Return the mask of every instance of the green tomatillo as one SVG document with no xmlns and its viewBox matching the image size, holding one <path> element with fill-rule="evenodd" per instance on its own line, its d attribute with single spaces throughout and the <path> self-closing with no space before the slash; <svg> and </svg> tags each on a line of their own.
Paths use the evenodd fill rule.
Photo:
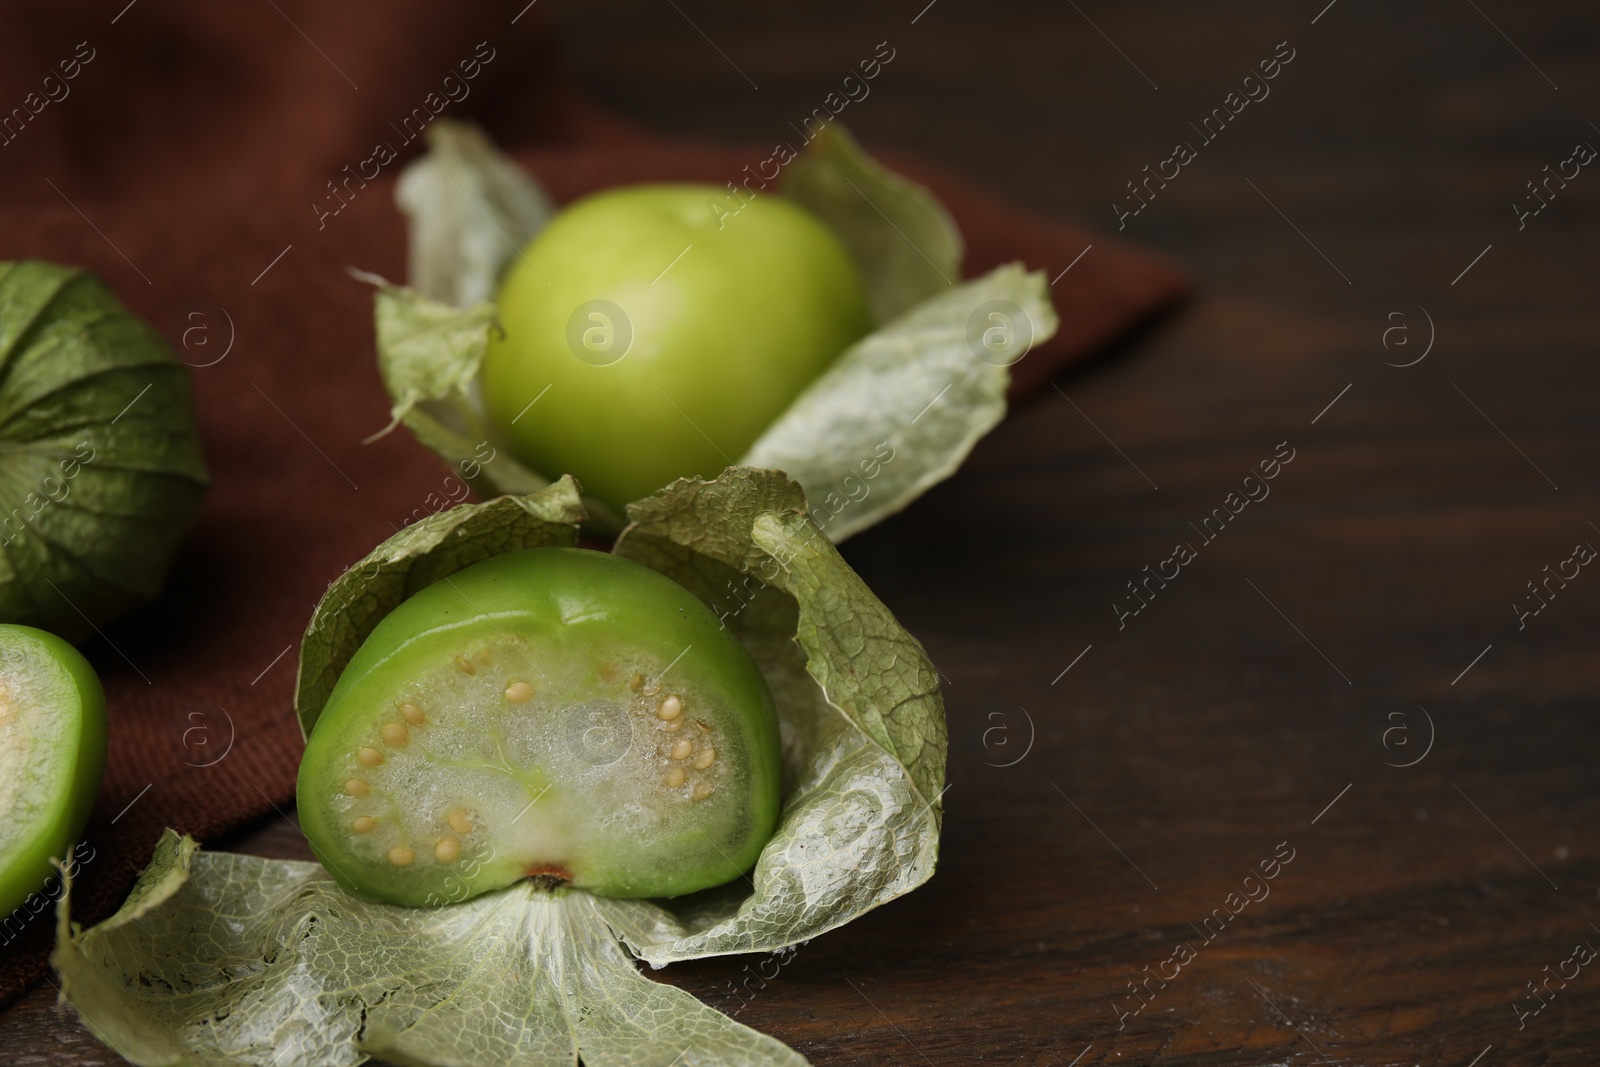
<svg viewBox="0 0 1600 1067">
<path fill-rule="evenodd" d="M 740 202 L 715 185 L 657 184 L 617 188 L 591 195 L 561 212 L 511 263 L 497 300 L 503 336 L 491 341 L 481 372 L 488 416 L 517 459 L 535 470 L 573 473 L 589 493 L 618 510 L 683 475 L 712 477 L 737 460 L 817 376 L 872 327 L 865 284 L 847 248 L 821 220 L 793 201 L 760 194 Z"/>
<path fill-rule="evenodd" d="M 399 904 L 430 905 L 460 900 L 530 877 L 617 897 L 671 897 L 727 882 L 751 868 L 778 823 L 780 762 L 777 716 L 766 682 L 744 649 L 699 599 L 657 571 L 604 552 L 554 547 L 516 550 L 479 562 L 423 588 L 384 617 L 345 667 L 309 737 L 297 787 L 302 828 L 321 862 L 342 886 L 359 895 Z"/>
<path fill-rule="evenodd" d="M 66 862 L 69 848 L 82 831 L 100 787 L 106 757 L 107 723 L 103 689 L 92 667 L 73 646 L 53 634 L 27 626 L 0 624 L 0 919 L 9 914 L 47 883 L 52 873 L 51 859 Z"/>
<path fill-rule="evenodd" d="M 80 269 L 41 261 L 0 262 L 0 622 L 39 626 L 74 641 L 84 639 L 117 616 L 159 594 L 174 557 L 196 513 L 207 484 L 188 369 L 158 332 L 125 308 L 97 277 Z"/>
</svg>

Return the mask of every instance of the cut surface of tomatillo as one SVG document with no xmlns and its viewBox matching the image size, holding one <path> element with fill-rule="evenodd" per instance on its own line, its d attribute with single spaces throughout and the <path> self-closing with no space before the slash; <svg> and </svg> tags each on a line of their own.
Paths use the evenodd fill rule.
<svg viewBox="0 0 1600 1067">
<path fill-rule="evenodd" d="M 318 858 L 341 885 L 359 895 L 401 904 L 430 905 L 460 900 L 531 876 L 615 897 L 671 897 L 724 883 L 748 871 L 777 825 L 781 765 L 777 717 L 766 682 L 744 649 L 702 602 L 667 577 L 618 556 L 584 549 L 538 548 L 514 551 L 471 566 L 417 592 L 382 620 L 348 663 L 310 734 L 297 785 L 301 825 Z"/>
<path fill-rule="evenodd" d="M 53 634 L 24 625 L 0 625 L 0 918 L 4 918 L 45 885 L 54 872 L 51 859 L 66 861 L 68 850 L 80 834 L 99 791 L 106 755 L 106 708 L 101 683 L 78 649 Z"/>
</svg>

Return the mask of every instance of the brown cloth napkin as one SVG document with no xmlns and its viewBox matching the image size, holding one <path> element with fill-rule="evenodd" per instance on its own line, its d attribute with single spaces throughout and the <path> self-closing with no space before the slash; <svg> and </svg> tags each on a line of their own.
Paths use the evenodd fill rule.
<svg viewBox="0 0 1600 1067">
<path fill-rule="evenodd" d="M 213 487 L 162 598 L 86 644 L 109 694 L 110 758 L 74 894 L 74 918 L 92 923 L 116 907 L 165 826 L 211 841 L 290 806 L 302 742 L 291 709 L 298 641 L 315 601 L 330 581 L 444 490 L 445 469 L 402 431 L 365 447 L 359 442 L 387 422 L 387 401 L 374 364 L 370 289 L 347 276 L 347 264 L 403 279 L 405 230 L 391 198 L 395 171 L 421 147 L 405 117 L 446 97 L 443 114 L 477 121 L 523 157 L 561 201 L 605 185 L 667 177 L 727 181 L 766 152 L 662 141 L 584 102 L 561 80 L 545 5 L 515 0 L 466 7 L 425 0 L 369 5 L 282 0 L 236 5 L 187 0 L 109 0 L 90 6 L 13 3 L 0 10 L 0 259 L 42 258 L 94 269 L 131 308 L 159 327 L 191 366 Z M 968 274 L 1017 258 L 1056 277 L 1092 242 L 1094 247 L 1052 291 L 1063 322 L 1058 337 L 1017 365 L 1017 388 L 1025 391 L 1180 297 L 1186 283 L 1167 263 L 1111 239 L 1024 213 L 934 169 L 890 155 L 895 164 L 928 183 L 950 206 L 969 242 Z M 0 923 L 0 1004 L 45 974 L 54 909 Z M 328 183 L 360 168 L 382 141 L 400 155 L 328 217 Z"/>
</svg>

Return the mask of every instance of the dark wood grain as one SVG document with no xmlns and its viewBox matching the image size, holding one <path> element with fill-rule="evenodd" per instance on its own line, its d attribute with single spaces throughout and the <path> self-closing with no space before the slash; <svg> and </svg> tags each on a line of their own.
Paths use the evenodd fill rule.
<svg viewBox="0 0 1600 1067">
<path fill-rule="evenodd" d="M 620 110 L 671 133 L 778 139 L 882 39 L 898 50 L 869 97 L 843 116 L 867 144 L 910 148 L 964 169 L 1030 205 L 1115 229 L 1111 203 L 1284 40 L 1296 58 L 1126 229 L 1192 268 L 1201 293 L 1190 306 L 1013 413 L 955 478 L 894 520 L 848 544 L 847 555 L 947 675 L 952 746 L 941 869 L 927 887 L 803 948 L 737 1014 L 820 1064 L 1592 1064 L 1600 1053 L 1600 970 L 1590 965 L 1521 1025 L 1514 1007 L 1581 942 L 1600 945 L 1600 724 L 1600 576 L 1587 568 L 1520 630 L 1511 605 L 1579 542 L 1600 543 L 1597 318 L 1593 299 L 1600 175 L 1581 173 L 1521 232 L 1510 205 L 1578 140 L 1599 141 L 1592 5 L 1285 3 L 828 3 L 776 7 L 689 0 L 677 5 L 599 3 L 560 9 L 568 57 L 582 85 Z M 113 1063 L 42 986 L 0 1015 L 6 1062 L 47 1066 Z M 1284 441 L 1295 459 L 1210 543 L 1192 529 Z M 676 966 L 660 975 L 731 1012 L 747 959 Z M 1183 541 L 1197 556 L 1121 629 L 1112 605 Z M 1197 929 L 1277 849 L 1294 859 L 1210 942 Z M 1131 990 L 1183 944 L 1195 955 L 1136 1015 Z M 280 822 L 237 847 L 304 855 L 291 826 Z M 1406 324 L 1412 344 L 1385 350 L 1384 329 Z"/>
</svg>

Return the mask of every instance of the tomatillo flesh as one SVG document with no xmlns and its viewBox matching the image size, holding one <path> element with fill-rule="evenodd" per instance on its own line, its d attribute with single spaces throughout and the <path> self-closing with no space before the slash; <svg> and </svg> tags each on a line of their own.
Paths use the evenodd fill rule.
<svg viewBox="0 0 1600 1067">
<path fill-rule="evenodd" d="M 54 872 L 51 860 L 66 861 L 69 849 L 81 833 L 100 788 L 107 752 L 107 723 L 104 693 L 94 670 L 78 650 L 56 635 L 26 625 L 0 624 L 0 919 L 9 914 L 45 885 Z"/>
<path fill-rule="evenodd" d="M 318 858 L 343 887 L 360 896 L 411 906 L 459 901 L 528 877 L 615 897 L 671 897 L 727 882 L 750 870 L 777 825 L 781 756 L 776 710 L 762 674 L 736 639 L 697 597 L 655 570 L 604 552 L 562 547 L 516 550 L 473 565 L 418 591 L 383 618 L 348 663 L 311 732 L 298 777 L 298 803 L 303 830 Z"/>
<path fill-rule="evenodd" d="M 565 209 L 512 261 L 496 302 L 504 336 L 492 339 L 481 370 L 490 421 L 518 460 L 545 474 L 573 473 L 591 494 L 618 510 L 682 476 L 714 477 L 740 457 L 814 379 L 872 326 L 865 284 L 848 249 L 820 219 L 792 200 L 748 193 L 742 201 L 713 185 L 654 184 L 620 187 L 591 195 Z"/>
</svg>

